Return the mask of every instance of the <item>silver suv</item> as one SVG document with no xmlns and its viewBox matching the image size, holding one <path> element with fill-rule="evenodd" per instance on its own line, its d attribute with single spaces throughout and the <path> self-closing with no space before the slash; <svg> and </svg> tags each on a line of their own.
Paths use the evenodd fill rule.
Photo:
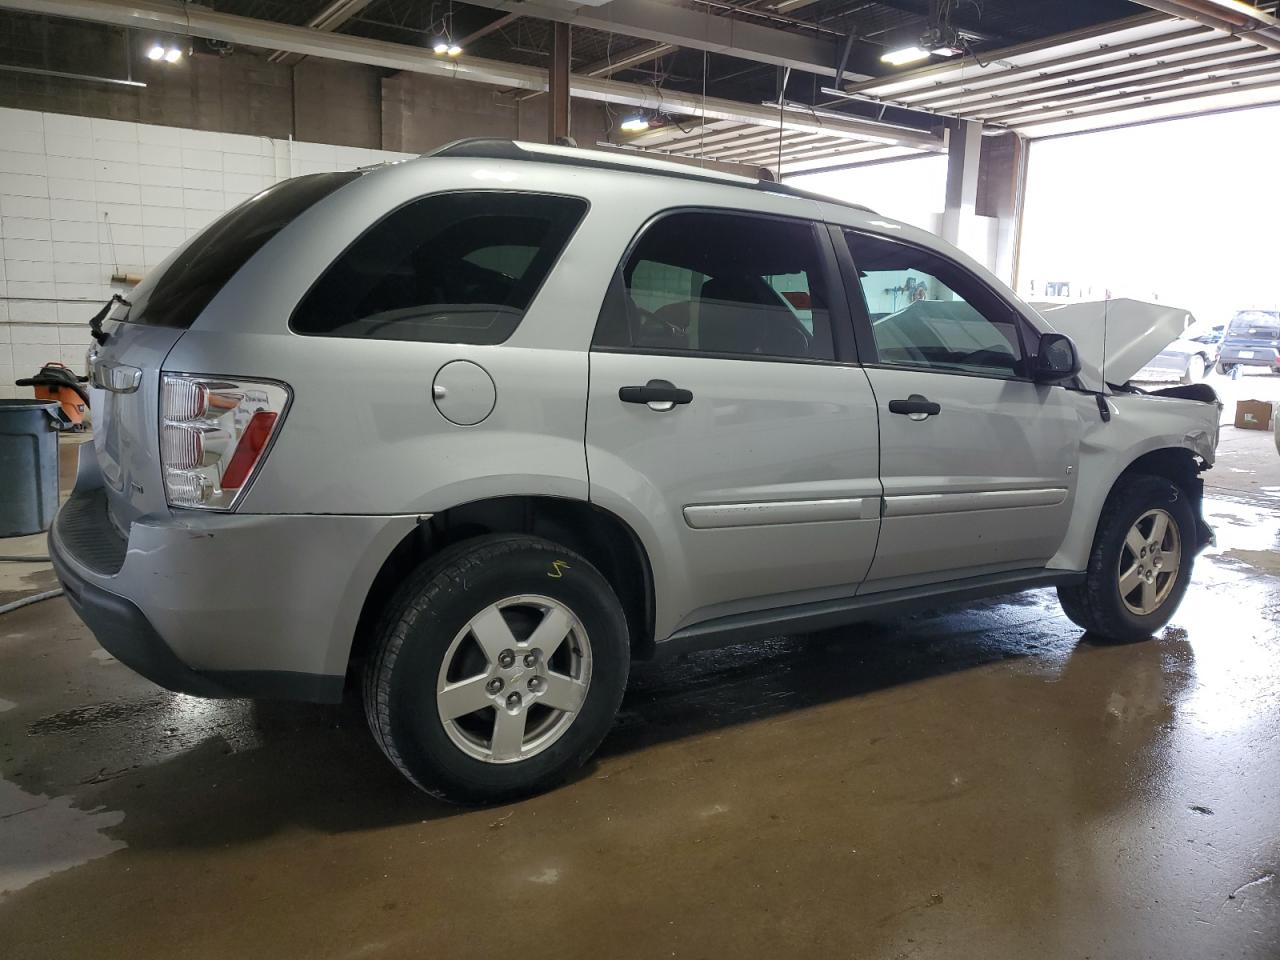
<svg viewBox="0 0 1280 960">
<path fill-rule="evenodd" d="M 548 788 L 586 761 L 610 729 L 634 658 L 852 622 L 955 600 L 1055 585 L 1072 620 L 1107 639 L 1131 640 L 1164 625 L 1178 604 L 1208 530 L 1200 520 L 1200 474 L 1213 460 L 1219 410 L 1210 390 L 1183 387 L 1157 399 L 1108 383 L 1100 365 L 978 265 L 929 234 L 870 212 L 779 186 L 618 155 L 496 141 L 462 141 L 418 160 L 366 170 L 301 177 L 269 188 L 188 241 L 96 326 L 90 359 L 96 432 L 50 538 L 57 571 L 72 604 L 106 649 L 146 678 L 185 694 L 339 701 L 348 675 L 361 675 L 368 720 L 381 750 L 419 788 L 458 802 L 495 800 Z"/>
</svg>

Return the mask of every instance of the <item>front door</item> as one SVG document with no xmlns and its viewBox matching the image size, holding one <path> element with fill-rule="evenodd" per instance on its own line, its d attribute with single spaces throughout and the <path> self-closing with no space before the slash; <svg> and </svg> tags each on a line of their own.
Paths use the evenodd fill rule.
<svg viewBox="0 0 1280 960">
<path fill-rule="evenodd" d="M 656 584 L 658 639 L 684 626 L 722 616 L 853 594 L 872 563 L 879 523 L 880 490 L 876 410 L 865 372 L 846 358 L 852 351 L 843 294 L 833 283 L 837 271 L 825 236 L 808 221 L 699 210 L 670 212 L 648 225 L 630 249 L 601 318 L 592 352 L 586 438 L 592 500 L 628 519 L 647 545 Z"/>
<path fill-rule="evenodd" d="M 847 229 L 842 235 L 852 259 L 858 287 L 849 291 L 851 300 L 866 309 L 854 322 L 861 325 L 859 346 L 879 408 L 884 514 L 877 552 L 862 593 L 1005 571 L 1042 568 L 1064 539 L 1075 489 L 1080 427 L 1075 402 L 1065 387 L 1036 384 L 1028 377 L 1033 330 L 1011 305 L 966 268 L 925 248 Z"/>
</svg>

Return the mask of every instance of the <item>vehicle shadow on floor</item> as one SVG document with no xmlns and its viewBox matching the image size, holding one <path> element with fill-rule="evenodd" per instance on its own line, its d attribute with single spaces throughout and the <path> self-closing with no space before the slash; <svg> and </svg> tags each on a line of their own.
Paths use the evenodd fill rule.
<svg viewBox="0 0 1280 960">
<path fill-rule="evenodd" d="M 953 610 L 923 612 L 913 617 L 815 634 L 736 645 L 669 660 L 637 664 L 617 722 L 597 755 L 604 759 L 670 741 L 1010 659 L 1032 656 L 1069 657 L 1081 639 L 1079 630 L 1061 616 L 1051 593 L 1043 591 Z M 252 842 L 283 830 L 300 829 L 335 835 L 460 815 L 490 816 L 491 810 L 468 811 L 433 800 L 404 781 L 369 738 L 358 696 L 352 691 L 340 707 L 263 702 L 252 705 L 256 744 L 234 746 L 217 733 L 169 760 L 136 769 L 94 786 L 86 801 L 127 812 L 124 822 L 110 832 L 135 849 L 203 848 Z M 596 775 L 593 761 L 574 780 Z"/>
<path fill-rule="evenodd" d="M 1059 614 L 1051 594 L 1043 591 L 947 611 L 925 612 L 900 621 L 868 623 L 843 630 L 750 643 L 636 665 L 618 720 L 598 754 L 604 758 L 726 727 L 1008 659 L 1052 652 L 1071 653 L 1080 632 Z M 216 733 L 170 760 L 135 769 L 91 788 L 91 803 L 128 814 L 114 833 L 134 849 L 215 846 L 248 842 L 291 826 L 337 834 L 468 813 L 423 795 L 404 780 L 370 740 L 357 691 L 351 691 L 339 707 L 261 701 L 251 706 L 255 745 L 234 744 Z M 590 763 L 575 780 L 592 776 L 596 764 Z"/>
</svg>

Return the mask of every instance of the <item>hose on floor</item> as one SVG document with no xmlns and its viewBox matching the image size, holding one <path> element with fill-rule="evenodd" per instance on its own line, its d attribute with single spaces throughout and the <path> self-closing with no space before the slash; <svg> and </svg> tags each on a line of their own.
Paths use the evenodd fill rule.
<svg viewBox="0 0 1280 960">
<path fill-rule="evenodd" d="M 26 606 L 63 595 L 63 589 L 55 589 L 50 591 L 45 592 L 26 597 L 0 606 L 0 616 Z"/>
<path fill-rule="evenodd" d="M 0 556 L 0 562 L 15 562 L 46 563 L 51 562 L 51 558 L 47 556 Z"/>
</svg>

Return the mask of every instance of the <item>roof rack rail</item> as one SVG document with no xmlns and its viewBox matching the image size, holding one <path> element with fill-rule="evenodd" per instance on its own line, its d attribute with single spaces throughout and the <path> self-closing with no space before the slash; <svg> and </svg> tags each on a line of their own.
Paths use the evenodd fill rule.
<svg viewBox="0 0 1280 960">
<path fill-rule="evenodd" d="M 876 212 L 867 206 L 837 199 L 770 180 L 754 179 L 740 175 L 686 168 L 670 161 L 641 158 L 616 157 L 603 151 L 587 151 L 570 147 L 546 147 L 539 145 L 533 148 L 514 140 L 498 138 L 469 138 L 450 142 L 422 156 L 436 158 L 467 158 L 528 161 L 600 169 L 606 169 L 691 180 L 717 182 L 765 192 L 849 207 L 869 213 Z"/>
</svg>

